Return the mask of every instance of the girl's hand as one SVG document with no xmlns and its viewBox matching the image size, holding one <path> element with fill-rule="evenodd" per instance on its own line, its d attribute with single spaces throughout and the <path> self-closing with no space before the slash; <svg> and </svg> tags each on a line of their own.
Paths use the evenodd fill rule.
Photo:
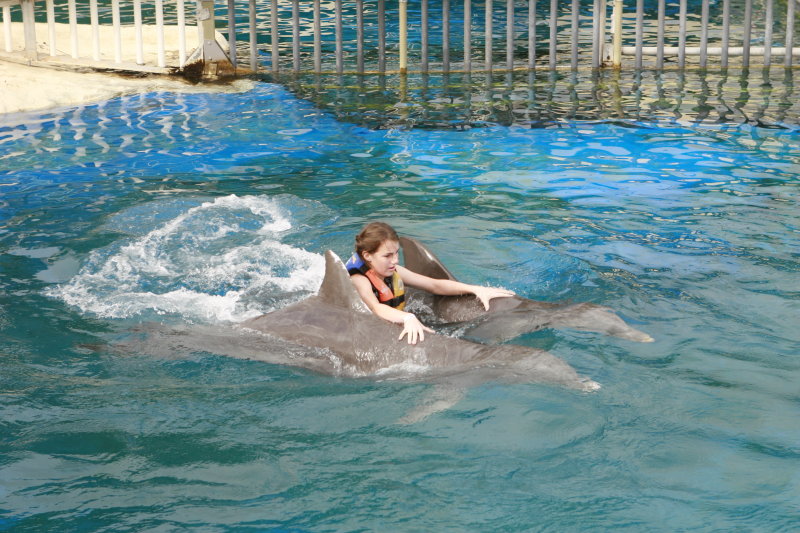
<svg viewBox="0 0 800 533">
<path fill-rule="evenodd" d="M 419 341 L 424 341 L 424 332 L 433 333 L 433 330 L 425 326 L 419 321 L 415 315 L 411 313 L 407 313 L 403 323 L 403 329 L 398 339 L 401 340 L 403 336 L 408 335 L 407 339 L 408 343 L 414 345 Z"/>
<path fill-rule="evenodd" d="M 488 311 L 490 307 L 490 299 L 515 296 L 514 292 L 506 289 L 490 287 L 475 286 L 473 292 L 478 299 L 482 302 L 486 310 Z"/>
</svg>

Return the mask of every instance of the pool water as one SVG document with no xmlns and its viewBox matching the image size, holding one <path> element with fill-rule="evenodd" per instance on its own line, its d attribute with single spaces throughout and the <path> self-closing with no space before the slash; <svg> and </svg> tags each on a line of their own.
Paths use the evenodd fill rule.
<svg viewBox="0 0 800 533">
<path fill-rule="evenodd" d="M 97 105 L 6 119 L 0 130 L 0 529 L 78 531 L 258 530 L 263 531 L 789 531 L 797 528 L 800 505 L 799 231 L 800 139 L 796 130 L 725 124 L 629 120 L 557 120 L 535 127 L 515 123 L 474 128 L 366 128 L 298 98 L 279 86 L 261 83 L 242 94 L 151 94 L 123 97 Z M 530 299 L 602 303 L 656 339 L 646 345 L 574 330 L 544 330 L 511 341 L 547 350 L 603 385 L 592 395 L 544 384 L 485 383 L 470 389 L 456 406 L 410 426 L 396 423 L 431 389 L 429 383 L 398 379 L 331 377 L 299 368 L 228 356 L 191 340 L 314 294 L 322 278 L 325 249 L 346 257 L 361 225 L 378 218 L 427 244 L 460 280 L 507 287 Z"/>
</svg>

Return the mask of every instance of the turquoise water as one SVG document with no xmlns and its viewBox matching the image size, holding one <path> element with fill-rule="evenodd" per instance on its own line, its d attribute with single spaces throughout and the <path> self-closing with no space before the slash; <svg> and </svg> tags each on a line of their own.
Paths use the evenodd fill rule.
<svg viewBox="0 0 800 533">
<path fill-rule="evenodd" d="M 4 118 L 0 137 L 0 529 L 71 531 L 273 530 L 278 531 L 791 531 L 800 517 L 800 368 L 798 348 L 800 138 L 794 129 L 640 121 L 553 121 L 536 128 L 516 124 L 469 129 L 369 129 L 341 121 L 274 85 L 263 83 L 243 94 L 150 94 L 116 99 L 100 105 Z M 512 341 L 550 351 L 604 386 L 593 395 L 547 385 L 489 383 L 472 388 L 457 405 L 414 425 L 396 424 L 431 387 L 417 380 L 331 377 L 306 370 L 221 355 L 212 342 L 200 350 L 192 338 L 230 330 L 231 324 L 294 302 L 317 290 L 326 248 L 346 256 L 356 230 L 377 217 L 426 243 L 464 281 L 508 287 L 529 298 L 550 301 L 588 301 L 610 306 L 657 341 L 646 345 L 572 330 L 536 332 Z"/>
</svg>

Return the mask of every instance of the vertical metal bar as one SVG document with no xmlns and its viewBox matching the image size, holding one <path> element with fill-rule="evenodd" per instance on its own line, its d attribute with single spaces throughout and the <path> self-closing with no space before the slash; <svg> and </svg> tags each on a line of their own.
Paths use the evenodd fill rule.
<svg viewBox="0 0 800 533">
<path fill-rule="evenodd" d="M 343 70 L 343 39 L 342 16 L 342 0 L 335 0 L 335 40 L 336 70 L 337 74 L 342 74 Z"/>
<path fill-rule="evenodd" d="M 134 0 L 134 27 L 135 35 L 136 57 L 136 63 L 140 65 L 144 64 L 142 25 L 142 17 L 141 0 Z"/>
<path fill-rule="evenodd" d="M 322 69 L 321 60 L 321 13 L 320 0 L 314 0 L 313 11 L 314 41 L 314 70 L 316 73 L 320 73 Z"/>
<path fill-rule="evenodd" d="M 185 66 L 187 58 L 186 38 L 185 31 L 185 4 L 184 0 L 177 0 L 177 19 L 179 36 L 179 66 L 181 69 Z"/>
<path fill-rule="evenodd" d="M 613 35 L 612 58 L 612 66 L 617 69 L 621 68 L 622 56 L 622 29 L 623 7 L 623 0 L 615 0 L 613 8 L 613 22 L 612 27 Z M 661 44 L 662 58 L 663 56 L 663 36 L 662 34 Z M 663 4 L 664 0 L 659 0 Z"/>
<path fill-rule="evenodd" d="M 705 68 L 707 64 L 708 28 L 709 20 L 709 0 L 702 0 L 701 15 L 701 31 L 700 54 L 699 64 L 701 68 Z"/>
<path fill-rule="evenodd" d="M 720 61 L 721 67 L 725 68 L 728 66 L 729 58 L 730 32 L 730 0 L 723 0 L 722 27 L 722 43 L 721 56 Z"/>
<path fill-rule="evenodd" d="M 11 11 L 10 6 L 6 5 L 3 8 L 3 17 L 4 35 L 5 51 L 9 53 L 13 51 L 13 45 L 11 27 Z M 53 45 L 51 42 L 51 55 L 53 55 Z M 48 7 L 52 6 L 52 0 L 50 0 Z M 50 17 L 49 20 L 53 20 Z"/>
<path fill-rule="evenodd" d="M 27 58 L 35 60 L 38 59 L 37 43 L 35 29 L 35 23 L 34 0 L 22 0 L 21 5 L 24 30 L 25 54 Z"/>
<path fill-rule="evenodd" d="M 606 58 L 605 55 L 606 18 L 607 5 L 606 0 L 599 0 L 600 6 L 599 19 L 598 38 L 599 62 L 597 66 L 601 67 Z"/>
<path fill-rule="evenodd" d="M 643 37 L 643 24 L 644 0 L 637 0 L 636 4 L 635 41 L 635 68 L 639 71 L 642 67 L 642 62 L 643 53 L 642 55 Z M 681 0 L 684 2 L 687 0 Z"/>
<path fill-rule="evenodd" d="M 249 45 L 250 49 L 250 70 L 257 73 L 258 67 L 257 54 L 258 50 L 257 33 L 257 22 L 256 5 L 255 0 L 249 0 L 248 5 L 249 33 L 250 41 Z M 184 34 L 181 19 L 183 8 L 183 0 L 178 0 L 179 16 L 179 30 L 182 38 Z"/>
<path fill-rule="evenodd" d="M 294 72 L 300 72 L 300 31 L 299 8 L 299 0 L 292 0 L 292 46 L 293 68 Z M 234 0 L 228 0 L 231 2 Z"/>
<path fill-rule="evenodd" d="M 115 47 L 115 63 L 122 63 L 122 45 L 121 36 L 120 7 L 119 0 L 112 0 L 112 19 Z"/>
<path fill-rule="evenodd" d="M 580 0 L 572 0 L 571 15 L 571 70 L 577 70 L 578 62 L 578 49 L 579 45 L 578 41 L 579 29 L 579 22 Z"/>
<path fill-rule="evenodd" d="M 528 69 L 534 69 L 536 57 L 535 53 L 536 35 L 536 0 L 529 0 L 528 19 Z"/>
<path fill-rule="evenodd" d="M 164 31 L 164 21 L 163 0 L 155 0 L 156 34 L 157 32 L 157 65 L 161 68 L 166 67 L 165 40 Z"/>
<path fill-rule="evenodd" d="M 408 24 L 407 12 L 408 2 L 407 0 L 399 0 L 399 63 L 399 70 L 402 75 L 407 73 L 407 61 L 408 44 L 407 40 Z"/>
<path fill-rule="evenodd" d="M 771 64 L 771 56 L 773 41 L 773 27 L 774 23 L 773 0 L 764 0 L 765 4 L 765 26 L 764 49 L 764 53 L 763 62 L 765 67 L 769 67 Z"/>
<path fill-rule="evenodd" d="M 442 69 L 445 74 L 449 72 L 450 68 L 450 44 L 449 40 L 450 28 L 450 0 L 442 0 Z"/>
<path fill-rule="evenodd" d="M 679 9 L 679 39 L 678 62 L 681 69 L 685 68 L 685 53 L 686 43 L 687 21 L 687 0 L 680 0 Z"/>
<path fill-rule="evenodd" d="M 664 63 L 664 47 L 665 25 L 665 0 L 658 0 L 657 13 L 658 22 L 657 39 L 657 48 L 656 69 L 663 69 Z"/>
<path fill-rule="evenodd" d="M 364 11 L 364 7 L 363 0 L 356 0 L 356 10 L 357 50 L 357 72 L 362 75 L 364 71 L 364 21 L 363 17 Z"/>
<path fill-rule="evenodd" d="M 378 60 L 379 72 L 383 73 L 386 69 L 386 61 L 385 18 L 385 0 L 378 0 L 378 39 L 379 43 L 378 50 Z"/>
<path fill-rule="evenodd" d="M 593 13 L 592 32 L 592 66 L 593 68 L 598 66 L 600 62 L 599 37 L 600 31 L 600 0 L 593 0 L 592 15 Z"/>
<path fill-rule="evenodd" d="M 423 72 L 427 72 L 429 69 L 429 21 L 428 0 L 421 0 L 421 68 Z"/>
<path fill-rule="evenodd" d="M 752 0 L 745 0 L 745 11 L 743 25 L 743 41 L 742 45 L 743 49 L 742 54 L 742 64 L 745 68 L 749 67 L 750 61 L 752 30 Z"/>
<path fill-rule="evenodd" d="M 789 0 L 787 10 L 786 36 L 785 47 L 785 56 L 784 63 L 786 67 L 791 67 L 793 60 L 794 29 L 795 19 L 796 1 Z"/>
<path fill-rule="evenodd" d="M 229 54 L 229 58 L 235 70 L 237 64 L 236 30 L 236 24 L 235 15 L 234 0 L 228 0 L 227 4 L 228 6 L 228 32 Z M 156 0 L 157 3 L 163 0 Z"/>
<path fill-rule="evenodd" d="M 55 56 L 57 52 L 56 51 L 55 19 L 54 6 L 53 0 L 46 0 L 46 7 L 48 30 L 49 56 Z M 6 21 L 10 24 L 10 7 L 9 10 L 9 17 L 6 17 L 4 12 L 4 21 Z M 10 37 L 10 26 L 9 27 L 9 39 Z"/>
<path fill-rule="evenodd" d="M 514 8 L 514 0 L 507 0 L 506 41 L 506 65 L 507 70 L 512 71 L 514 67 L 514 22 L 515 17 Z"/>
<path fill-rule="evenodd" d="M 79 57 L 77 25 L 77 17 L 76 4 L 75 0 L 68 0 L 68 18 L 70 27 L 71 47 L 71 57 L 75 59 Z M 118 1 L 114 0 L 114 4 L 116 5 L 117 20 L 115 24 L 115 31 L 119 31 L 119 6 Z"/>
<path fill-rule="evenodd" d="M 471 27 L 472 17 L 471 0 L 464 0 L 464 69 L 467 73 L 471 71 Z"/>
<path fill-rule="evenodd" d="M 550 13 L 550 32 L 549 55 L 549 66 L 551 70 L 555 70 L 557 60 L 556 56 L 557 52 L 557 34 L 558 26 L 557 28 L 558 16 L 558 0 L 551 0 Z"/>
<path fill-rule="evenodd" d="M 490 73 L 492 69 L 492 45 L 493 47 L 492 38 L 493 30 L 492 26 L 493 22 L 493 11 L 492 0 L 485 0 L 485 40 L 484 44 L 485 70 Z"/>
<path fill-rule="evenodd" d="M 99 17 L 97 0 L 90 0 L 90 21 L 92 30 L 93 58 L 96 62 L 100 60 L 100 47 L 99 24 Z"/>
<path fill-rule="evenodd" d="M 271 19 L 271 69 L 273 73 L 277 73 L 279 70 L 279 42 L 278 19 L 278 0 L 272 0 L 270 17 Z"/>
</svg>

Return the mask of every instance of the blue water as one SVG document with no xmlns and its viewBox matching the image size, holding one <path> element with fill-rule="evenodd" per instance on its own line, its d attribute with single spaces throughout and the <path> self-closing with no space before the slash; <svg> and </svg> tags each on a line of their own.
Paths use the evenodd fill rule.
<svg viewBox="0 0 800 533">
<path fill-rule="evenodd" d="M 241 94 L 149 94 L 125 97 L 94 106 L 0 118 L 0 529 L 41 531 L 585 531 L 792 531 L 800 527 L 799 225 L 800 141 L 797 131 L 683 122 L 550 122 L 549 127 L 495 126 L 467 130 L 369 129 L 344 122 L 274 85 L 262 83 Z M 529 298 L 550 301 L 588 301 L 606 305 L 657 340 L 648 345 L 572 330 L 534 332 L 512 342 L 550 351 L 604 386 L 592 395 L 549 385 L 489 383 L 472 388 L 456 406 L 411 426 L 396 423 L 431 387 L 422 381 L 336 378 L 301 369 L 228 356 L 181 340 L 287 305 L 317 290 L 325 249 L 348 255 L 355 231 L 376 217 L 428 244 L 456 276 L 468 282 L 506 286 Z"/>
</svg>

